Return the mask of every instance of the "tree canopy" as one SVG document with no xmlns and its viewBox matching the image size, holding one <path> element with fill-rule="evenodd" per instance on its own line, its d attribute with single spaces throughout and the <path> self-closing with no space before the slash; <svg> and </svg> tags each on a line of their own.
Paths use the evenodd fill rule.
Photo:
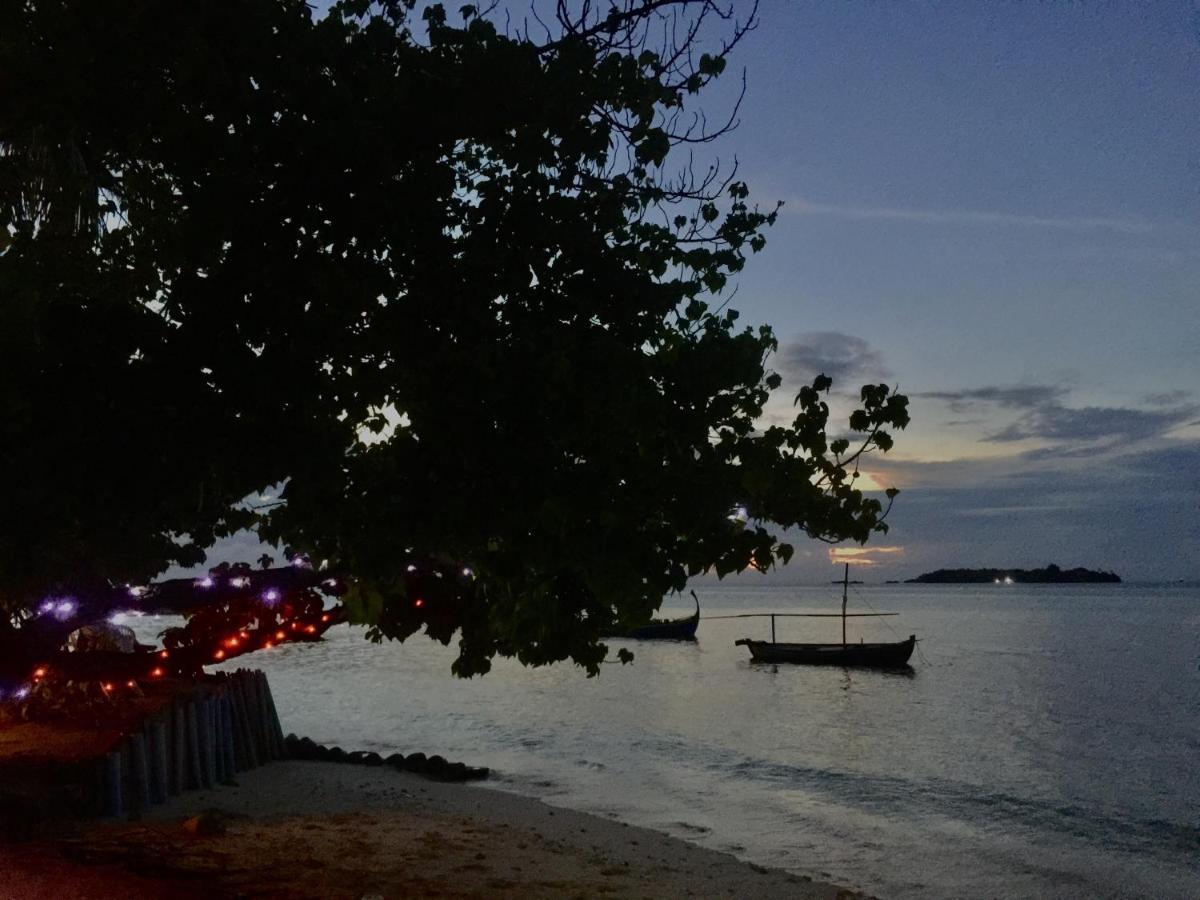
<svg viewBox="0 0 1200 900">
<path fill-rule="evenodd" d="M 885 505 L 854 486 L 861 453 L 891 447 L 890 430 L 908 423 L 905 397 L 868 384 L 842 438 L 827 433 L 826 377 L 799 391 L 791 425 L 756 425 L 779 376 L 768 367 L 775 340 L 769 328 L 741 328 L 727 298 L 730 280 L 762 246 L 776 210 L 760 210 L 732 171 L 688 165 L 691 149 L 719 135 L 693 107 L 750 23 L 713 0 L 628 0 L 505 25 L 497 13 L 346 0 L 319 17 L 300 0 L 236 0 L 208 5 L 132 0 L 118 10 L 83 0 L 25 0 L 0 4 L 0 479 L 0 593 L 10 634 L 49 593 L 99 591 L 146 580 L 172 563 L 196 564 L 216 536 L 246 526 L 353 577 L 343 601 L 350 619 L 400 639 L 423 627 L 443 641 L 460 634 L 459 674 L 483 673 L 496 653 L 533 665 L 570 658 L 594 672 L 604 657 L 603 628 L 642 620 L 691 575 L 768 567 L 791 556 L 786 528 L 826 541 L 860 540 L 884 528 Z M 470 576 L 443 590 L 413 580 L 450 564 Z M 282 504 L 255 510 L 244 498 L 282 482 Z"/>
</svg>

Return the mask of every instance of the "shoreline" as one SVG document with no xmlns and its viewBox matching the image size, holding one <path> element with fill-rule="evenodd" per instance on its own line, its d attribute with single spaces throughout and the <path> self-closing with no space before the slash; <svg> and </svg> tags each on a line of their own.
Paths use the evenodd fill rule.
<svg viewBox="0 0 1200 900">
<path fill-rule="evenodd" d="M 547 804 L 535 798 L 481 786 L 437 782 L 389 768 L 288 760 L 238 774 L 236 785 L 189 792 L 150 809 L 140 821 L 84 823 L 78 836 L 19 848 L 21 855 L 56 853 L 66 857 L 63 878 L 80 863 L 95 877 L 102 863 L 117 863 L 113 878 L 147 879 L 169 895 L 185 897 L 201 886 L 205 896 L 381 898 L 421 896 L 466 897 L 739 897 L 847 900 L 864 896 L 845 888 L 781 870 L 759 866 L 662 832 Z M 201 838 L 182 828 L 182 822 L 207 810 L 221 810 L 225 833 Z M 122 896 L 115 885 L 111 891 L 74 896 Z M 31 891 L 28 897 L 52 896 L 51 890 Z M 15 847 L 0 847 L 0 860 Z M 160 896 L 150 889 L 135 896 Z"/>
</svg>

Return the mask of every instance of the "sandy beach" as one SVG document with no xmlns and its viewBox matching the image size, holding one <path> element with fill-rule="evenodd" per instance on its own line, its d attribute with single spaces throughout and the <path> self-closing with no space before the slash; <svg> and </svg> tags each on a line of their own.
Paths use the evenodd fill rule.
<svg viewBox="0 0 1200 900">
<path fill-rule="evenodd" d="M 859 894 L 798 875 L 753 865 L 665 834 L 548 805 L 534 799 L 479 787 L 440 783 L 387 768 L 287 760 L 237 775 L 237 785 L 183 794 L 136 822 L 98 823 L 62 840 L 0 847 L 0 868 L 5 869 L 4 898 L 59 898 L 68 882 L 75 898 L 144 897 L 348 898 L 441 897 L 672 897 L 851 898 Z M 225 834 L 198 837 L 182 824 L 207 809 L 225 812 Z"/>
</svg>

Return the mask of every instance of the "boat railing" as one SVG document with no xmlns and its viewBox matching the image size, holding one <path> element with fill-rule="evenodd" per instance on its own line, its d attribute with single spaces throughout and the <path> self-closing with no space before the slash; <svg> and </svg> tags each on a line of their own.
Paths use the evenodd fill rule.
<svg viewBox="0 0 1200 900">
<path fill-rule="evenodd" d="M 762 617 L 769 617 L 771 621 L 771 637 L 772 643 L 776 642 L 776 634 L 775 621 L 776 617 L 828 617 L 844 619 L 850 617 L 882 617 L 899 615 L 898 613 L 886 612 L 851 613 L 840 612 L 838 613 L 753 613 L 718 615 L 703 616 L 702 619 L 728 619 Z"/>
</svg>

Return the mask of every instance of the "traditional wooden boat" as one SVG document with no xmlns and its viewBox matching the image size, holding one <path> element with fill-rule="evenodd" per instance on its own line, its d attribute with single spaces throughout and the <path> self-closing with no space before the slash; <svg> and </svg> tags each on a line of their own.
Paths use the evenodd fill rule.
<svg viewBox="0 0 1200 900">
<path fill-rule="evenodd" d="M 910 635 L 906 640 L 886 643 L 849 643 L 846 639 L 846 617 L 896 615 L 892 613 L 847 613 L 848 564 L 843 578 L 842 618 L 842 643 L 801 643 L 779 642 L 775 641 L 775 620 L 777 616 L 790 617 L 836 617 L 839 613 L 795 613 L 749 614 L 734 617 L 747 617 L 751 615 L 768 615 L 771 619 L 771 641 L 762 641 L 745 638 L 735 641 L 735 646 L 747 645 L 753 662 L 840 666 L 845 667 L 895 669 L 906 668 L 916 645 L 916 635 Z"/>
<path fill-rule="evenodd" d="M 685 618 L 670 620 L 653 620 L 646 625 L 623 631 L 614 631 L 606 633 L 602 636 L 612 638 L 627 638 L 641 640 L 667 640 L 694 641 L 700 615 L 699 603 L 694 591 L 691 591 L 692 596 L 696 604 L 696 612 Z"/>
<path fill-rule="evenodd" d="M 907 665 L 915 647 L 916 637 L 911 635 L 907 640 L 892 643 L 826 644 L 776 642 L 739 639 L 734 644 L 748 646 L 753 662 L 806 664 L 813 665 L 831 665 L 847 667 L 900 668 Z"/>
</svg>

